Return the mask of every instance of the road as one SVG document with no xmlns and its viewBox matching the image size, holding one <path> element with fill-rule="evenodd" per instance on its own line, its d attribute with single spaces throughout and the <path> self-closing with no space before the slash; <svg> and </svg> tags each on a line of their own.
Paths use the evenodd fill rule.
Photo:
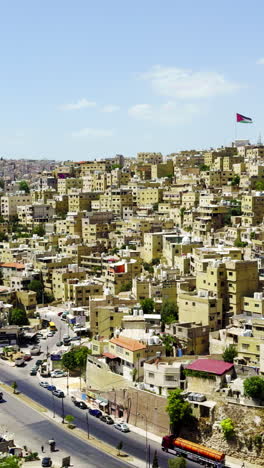
<svg viewBox="0 0 264 468">
<path fill-rule="evenodd" d="M 41 414 L 32 409 L 19 400 L 10 395 L 6 396 L 5 402 L 0 404 L 0 429 L 12 433 L 13 431 L 16 444 L 22 446 L 27 445 L 28 448 L 39 453 L 41 458 L 41 446 L 44 445 L 45 449 L 43 456 L 50 456 L 57 467 L 61 465 L 61 461 L 63 457 L 71 455 L 71 464 L 77 468 L 87 468 L 107 466 L 115 468 L 126 467 L 131 466 L 112 457 L 75 437 Z M 53 437 L 56 441 L 56 452 L 50 453 L 48 442 Z M 40 466 L 39 462 L 35 466 Z"/>
<path fill-rule="evenodd" d="M 53 398 L 50 392 L 39 386 L 39 382 L 35 377 L 29 376 L 30 369 L 32 365 L 39 357 L 35 357 L 26 367 L 22 368 L 10 367 L 2 361 L 0 361 L 0 380 L 10 385 L 15 380 L 18 385 L 18 390 L 40 404 L 62 417 L 62 404 L 61 399 Z M 121 433 L 112 427 L 107 425 L 96 418 L 89 416 L 90 433 L 95 437 L 114 447 L 121 441 L 123 442 L 123 450 L 134 457 L 144 461 L 146 458 L 146 439 L 135 432 L 125 433 Z M 86 431 L 87 427 L 85 412 L 74 406 L 69 397 L 64 398 L 64 411 L 65 415 L 70 414 L 74 416 L 76 426 Z M 174 457 L 162 451 L 159 444 L 153 441 L 147 440 L 150 447 L 150 459 L 152 462 L 154 451 L 157 450 L 160 468 L 168 468 L 168 459 Z M 47 345 L 50 352 L 59 339 L 58 337 L 59 331 L 55 336 L 44 341 L 45 345 L 42 345 L 43 341 L 41 339 L 41 344 L 46 353 Z M 61 337 L 68 329 L 66 322 L 61 322 L 59 318 L 53 314 L 48 315 L 50 319 L 56 323 L 57 327 L 61 327 Z M 188 461 L 187 464 L 188 468 L 195 468 L 199 466 L 195 463 Z"/>
</svg>

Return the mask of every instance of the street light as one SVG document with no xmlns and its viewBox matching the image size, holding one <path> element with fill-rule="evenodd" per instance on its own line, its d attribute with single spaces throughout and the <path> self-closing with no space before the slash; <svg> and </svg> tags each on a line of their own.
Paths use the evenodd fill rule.
<svg viewBox="0 0 264 468">
<path fill-rule="evenodd" d="M 147 428 L 148 430 L 147 423 L 147 415 L 144 415 L 139 413 L 137 414 L 143 418 L 145 418 L 145 423 L 146 431 L 145 429 L 146 436 L 145 441 L 146 457 L 146 468 L 148 468 L 149 465 L 150 455 L 148 452 L 148 439 Z"/>
<path fill-rule="evenodd" d="M 64 397 L 61 398 L 62 404 L 62 424 L 64 424 L 64 419 L 65 415 L 64 410 Z"/>
<path fill-rule="evenodd" d="M 87 431 L 88 439 L 90 438 L 89 423 L 89 411 L 87 411 L 86 414 L 86 419 Z"/>
</svg>

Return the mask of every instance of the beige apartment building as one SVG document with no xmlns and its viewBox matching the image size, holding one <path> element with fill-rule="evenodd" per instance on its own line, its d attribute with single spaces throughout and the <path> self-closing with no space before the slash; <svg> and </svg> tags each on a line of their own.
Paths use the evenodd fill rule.
<svg viewBox="0 0 264 468">
<path fill-rule="evenodd" d="M 73 303 L 75 307 L 88 307 L 89 305 L 90 296 L 97 296 L 95 295 L 101 296 L 103 293 L 103 284 L 99 281 L 93 280 L 89 280 L 79 281 L 79 279 L 67 279 L 67 293 L 68 295 L 67 300 Z"/>
<path fill-rule="evenodd" d="M 214 297 L 210 296 L 206 291 L 199 291 L 194 293 L 186 292 L 178 292 L 179 322 L 192 322 L 210 327 L 210 331 L 214 331 L 222 328 L 223 318 L 223 299 L 219 297 Z"/>
<path fill-rule="evenodd" d="M 94 199 L 95 200 L 99 199 L 99 193 L 89 192 L 82 192 L 75 190 L 69 190 L 68 193 L 69 212 L 89 211 L 91 208 L 91 203 Z"/>
<path fill-rule="evenodd" d="M 68 192 L 72 190 L 73 189 L 77 189 L 81 190 L 83 187 L 83 180 L 80 178 L 68 178 L 64 179 L 58 179 L 58 183 L 57 190 L 59 195 L 68 194 Z"/>
<path fill-rule="evenodd" d="M 1 199 L 1 214 L 4 218 L 9 220 L 16 216 L 18 207 L 19 206 L 31 205 L 31 194 L 27 194 L 20 193 L 16 194 L 10 194 L 6 196 L 2 196 Z"/>
<path fill-rule="evenodd" d="M 51 274 L 52 282 L 52 289 L 55 300 L 65 302 L 68 300 L 68 288 L 67 281 L 72 279 L 76 279 L 78 281 L 84 281 L 86 277 L 85 269 L 75 266 L 70 268 L 70 265 L 69 268 L 57 270 L 53 270 Z"/>
<path fill-rule="evenodd" d="M 242 220 L 243 224 L 248 225 L 254 225 L 259 224 L 263 222 L 264 210 L 264 192 L 256 192 L 249 195 L 243 195 L 242 198 L 241 208 L 242 212 Z"/>
<path fill-rule="evenodd" d="M 258 289 L 259 285 L 258 266 L 257 261 L 226 261 L 226 267 L 228 288 L 229 304 L 229 310 L 235 315 L 240 314 L 242 310 L 242 300 L 243 296 L 253 295 Z"/>
</svg>

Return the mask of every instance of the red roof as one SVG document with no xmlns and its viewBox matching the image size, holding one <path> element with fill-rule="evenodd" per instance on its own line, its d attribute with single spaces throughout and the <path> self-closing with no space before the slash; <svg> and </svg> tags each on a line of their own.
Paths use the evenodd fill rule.
<svg viewBox="0 0 264 468">
<path fill-rule="evenodd" d="M 206 372 L 218 375 L 222 375 L 227 372 L 231 369 L 233 368 L 233 364 L 218 360 L 212 359 L 198 359 L 186 367 L 186 369 L 191 370 L 195 370 L 199 371 Z"/>
<path fill-rule="evenodd" d="M 107 358 L 114 359 L 118 357 L 108 352 L 106 352 L 104 353 L 103 354 L 104 357 L 109 357 Z"/>
<path fill-rule="evenodd" d="M 19 269 L 25 269 L 25 265 L 20 263 L 15 262 L 12 262 L 8 263 L 4 263 L 0 264 L 0 267 L 9 268 L 14 268 L 18 270 Z"/>
</svg>

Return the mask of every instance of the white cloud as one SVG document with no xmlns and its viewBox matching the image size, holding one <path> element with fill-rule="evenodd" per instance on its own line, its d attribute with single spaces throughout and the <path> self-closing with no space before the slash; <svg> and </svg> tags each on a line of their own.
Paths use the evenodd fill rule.
<svg viewBox="0 0 264 468">
<path fill-rule="evenodd" d="M 66 104 L 61 106 L 60 109 L 61 110 L 67 111 L 68 110 L 78 110 L 86 108 L 96 107 L 96 102 L 92 101 L 88 101 L 87 99 L 83 98 L 77 101 L 78 102 Z"/>
<path fill-rule="evenodd" d="M 256 61 L 256 64 L 260 65 L 264 65 L 264 57 L 260 58 Z"/>
<path fill-rule="evenodd" d="M 108 105 L 104 106 L 101 110 L 102 110 L 102 112 L 108 113 L 112 113 L 117 111 L 120 110 L 120 107 L 116 105 Z"/>
<path fill-rule="evenodd" d="M 112 137 L 113 135 L 113 131 L 111 130 L 100 129 L 90 128 L 84 128 L 77 131 L 72 132 L 72 136 L 77 138 L 81 138 L 85 137 L 90 138 L 97 138 Z"/>
<path fill-rule="evenodd" d="M 135 119 L 149 121 L 160 124 L 167 125 L 165 126 L 185 123 L 191 121 L 193 117 L 202 112 L 203 112 L 203 108 L 192 103 L 179 103 L 172 101 L 166 103 L 159 106 L 154 106 L 147 104 L 140 104 L 133 106 L 128 109 L 128 114 Z"/>
<path fill-rule="evenodd" d="M 241 84 L 230 81 L 227 80 L 223 75 L 216 72 L 204 71 L 195 71 L 187 69 L 183 69 L 174 67 L 163 67 L 159 65 L 153 67 L 150 71 L 139 75 L 141 79 L 148 81 L 151 84 L 152 88 L 157 94 L 179 99 L 196 99 L 226 94 L 233 92 L 242 87 Z"/>
</svg>

